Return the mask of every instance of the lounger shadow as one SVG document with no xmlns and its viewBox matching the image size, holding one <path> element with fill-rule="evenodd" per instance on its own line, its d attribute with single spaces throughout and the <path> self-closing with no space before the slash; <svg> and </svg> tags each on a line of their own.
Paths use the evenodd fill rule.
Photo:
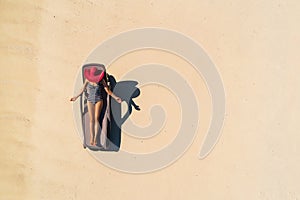
<svg viewBox="0 0 300 200">
<path fill-rule="evenodd" d="M 137 98 L 140 94 L 140 90 L 136 87 L 138 83 L 139 82 L 133 81 L 124 81 L 116 82 L 116 79 L 111 75 L 110 74 L 109 78 L 111 90 L 124 101 L 126 102 L 128 106 L 128 110 L 127 111 L 122 118 L 121 113 L 121 104 L 117 103 L 113 98 L 111 101 L 111 129 L 108 135 L 109 147 L 110 151 L 118 151 L 120 147 L 121 143 L 121 128 L 123 123 L 128 119 L 132 112 L 132 105 L 136 110 L 140 110 L 139 106 L 134 103 L 133 98 Z"/>
</svg>

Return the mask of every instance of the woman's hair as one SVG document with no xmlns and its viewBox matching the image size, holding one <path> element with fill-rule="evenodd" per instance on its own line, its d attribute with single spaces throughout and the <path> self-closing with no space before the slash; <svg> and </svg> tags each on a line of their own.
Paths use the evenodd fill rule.
<svg viewBox="0 0 300 200">
<path fill-rule="evenodd" d="M 99 83 L 103 82 L 101 81 L 104 80 L 107 85 L 109 81 L 109 74 L 105 72 L 107 71 L 104 71 L 104 75 L 102 79 L 101 79 Z"/>
<path fill-rule="evenodd" d="M 106 81 L 107 84 L 108 80 L 108 74 L 105 70 L 104 75 L 103 79 Z"/>
</svg>

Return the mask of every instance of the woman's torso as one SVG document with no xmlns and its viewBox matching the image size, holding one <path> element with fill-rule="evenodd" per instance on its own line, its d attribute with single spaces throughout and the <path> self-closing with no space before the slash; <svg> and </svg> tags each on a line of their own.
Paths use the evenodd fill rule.
<svg viewBox="0 0 300 200">
<path fill-rule="evenodd" d="M 88 96 L 88 100 L 93 101 L 97 101 L 103 99 L 104 93 L 105 93 L 104 91 L 104 87 L 102 83 L 102 82 L 95 84 L 97 83 L 94 83 L 88 82 L 87 88 Z"/>
</svg>

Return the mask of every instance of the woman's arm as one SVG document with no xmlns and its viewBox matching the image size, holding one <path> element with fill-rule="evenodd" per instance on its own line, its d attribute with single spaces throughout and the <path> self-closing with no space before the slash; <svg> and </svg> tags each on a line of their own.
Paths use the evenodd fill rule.
<svg viewBox="0 0 300 200">
<path fill-rule="evenodd" d="M 78 97 L 82 95 L 82 94 L 85 90 L 87 86 L 88 82 L 86 79 L 82 89 L 81 90 L 79 94 L 71 98 L 70 101 L 75 101 Z"/>
<path fill-rule="evenodd" d="M 107 94 L 114 98 L 118 103 L 121 103 L 122 101 L 122 99 L 114 94 L 109 88 L 105 81 L 101 82 L 103 83 L 105 91 L 107 92 Z"/>
</svg>

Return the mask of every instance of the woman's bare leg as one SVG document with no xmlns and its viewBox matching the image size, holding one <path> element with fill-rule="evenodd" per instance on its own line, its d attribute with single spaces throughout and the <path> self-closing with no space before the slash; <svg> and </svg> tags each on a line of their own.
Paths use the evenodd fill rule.
<svg viewBox="0 0 300 200">
<path fill-rule="evenodd" d="M 95 132 L 94 143 L 95 145 L 97 144 L 97 140 L 100 130 L 99 132 L 100 128 L 99 120 L 103 105 L 103 101 L 102 100 L 98 102 L 95 105 L 95 118 L 94 116 L 95 120 Z"/>
<path fill-rule="evenodd" d="M 95 131 L 94 126 L 95 128 L 95 105 L 88 101 L 87 103 L 88 107 L 89 116 L 90 120 L 90 144 L 93 145 L 94 145 Z"/>
</svg>

